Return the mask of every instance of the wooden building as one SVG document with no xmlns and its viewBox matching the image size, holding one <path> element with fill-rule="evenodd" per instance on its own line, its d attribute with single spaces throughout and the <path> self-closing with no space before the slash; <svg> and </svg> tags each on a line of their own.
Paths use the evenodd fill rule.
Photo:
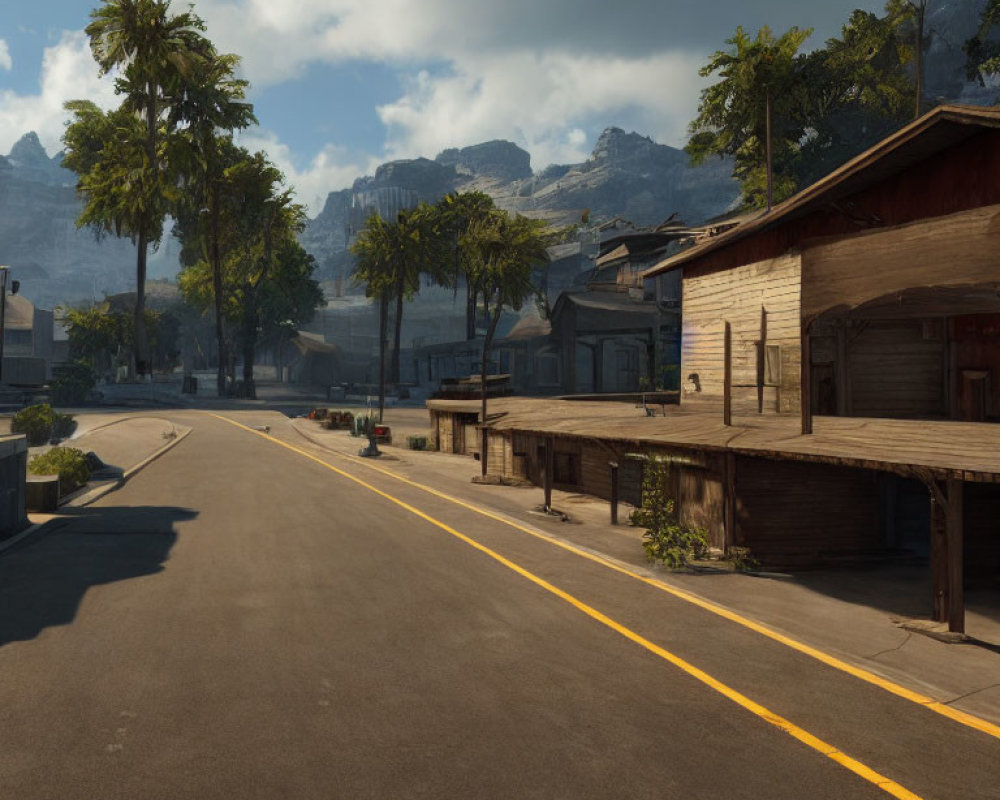
<svg viewBox="0 0 1000 800">
<path fill-rule="evenodd" d="M 562 408 L 571 418 L 516 408 L 488 423 L 492 435 L 506 435 L 510 459 L 499 467 L 548 483 L 606 496 L 611 494 L 611 467 L 631 452 L 659 452 L 674 460 L 681 519 L 706 525 L 717 544 L 748 546 L 765 564 L 805 567 L 886 555 L 930 558 L 934 616 L 962 630 L 964 581 L 968 578 L 1000 583 L 1000 457 L 992 450 L 1000 432 L 1000 356 L 1000 109 L 942 105 L 767 213 L 761 212 L 653 266 L 644 276 L 682 275 L 681 405 L 662 416 L 609 425 L 609 409 Z M 604 412 L 604 420 L 590 424 L 588 414 Z"/>
</svg>

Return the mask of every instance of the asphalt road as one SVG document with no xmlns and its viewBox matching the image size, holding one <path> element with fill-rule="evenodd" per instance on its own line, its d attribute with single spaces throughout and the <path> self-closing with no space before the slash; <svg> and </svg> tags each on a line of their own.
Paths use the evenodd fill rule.
<svg viewBox="0 0 1000 800">
<path fill-rule="evenodd" d="M 848 798 L 1000 798 L 1000 740 L 901 699 L 595 562 L 288 437 L 300 451 L 203 413 L 179 416 L 194 432 L 116 493 L 49 526 L 45 535 L 0 556 L 0 798 L 74 800 L 256 798 Z M 223 412 L 250 425 L 260 414 Z"/>
</svg>

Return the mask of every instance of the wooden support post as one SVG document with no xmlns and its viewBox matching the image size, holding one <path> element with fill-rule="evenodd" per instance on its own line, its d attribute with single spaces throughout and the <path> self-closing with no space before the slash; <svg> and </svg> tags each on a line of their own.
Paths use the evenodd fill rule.
<svg viewBox="0 0 1000 800">
<path fill-rule="evenodd" d="M 728 451 L 725 455 L 723 483 L 724 487 L 724 506 L 723 510 L 724 522 L 724 549 L 726 553 L 732 547 L 737 545 L 736 526 L 736 492 L 735 488 L 736 474 L 736 457 L 734 453 Z"/>
<path fill-rule="evenodd" d="M 619 482 L 619 467 L 618 462 L 609 462 L 610 469 L 611 491 L 610 511 L 611 525 L 618 525 Z"/>
<path fill-rule="evenodd" d="M 803 320 L 801 332 L 801 364 L 800 397 L 801 421 L 801 435 L 811 435 L 813 431 L 813 426 L 811 398 L 811 351 L 809 333 L 811 324 Z"/>
<path fill-rule="evenodd" d="M 488 473 L 488 429 L 485 427 L 481 428 L 481 432 L 482 430 L 480 453 L 481 467 L 481 475 L 485 478 Z"/>
<path fill-rule="evenodd" d="M 552 506 L 551 502 L 554 462 L 554 438 L 549 436 L 546 440 L 545 451 L 544 486 L 544 511 L 550 511 Z"/>
<path fill-rule="evenodd" d="M 731 324 L 726 321 L 724 333 L 724 425 L 728 426 L 732 426 L 732 339 Z"/>
<path fill-rule="evenodd" d="M 758 344 L 757 365 L 757 391 L 758 413 L 764 413 L 765 386 L 767 367 L 767 313 L 766 308 L 761 306 L 760 335 Z"/>
<path fill-rule="evenodd" d="M 949 477 L 947 484 L 948 507 L 946 514 L 947 562 L 948 595 L 947 616 L 950 633 L 965 633 L 964 582 L 964 530 L 963 511 L 964 501 L 963 482 Z"/>
<path fill-rule="evenodd" d="M 946 526 L 947 503 L 936 481 L 932 478 L 927 482 L 931 492 L 930 501 L 931 505 L 930 522 L 930 553 L 932 604 L 932 620 L 939 622 L 946 622 L 948 617 L 948 562 Z"/>
</svg>

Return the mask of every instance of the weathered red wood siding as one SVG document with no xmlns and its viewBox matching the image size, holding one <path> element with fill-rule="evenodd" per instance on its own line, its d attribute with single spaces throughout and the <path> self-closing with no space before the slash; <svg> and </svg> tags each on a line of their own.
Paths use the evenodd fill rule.
<svg viewBox="0 0 1000 800">
<path fill-rule="evenodd" d="M 875 472 L 815 464 L 776 461 L 738 456 L 736 485 L 737 501 L 736 543 L 750 548 L 751 553 L 769 568 L 802 568 L 823 566 L 880 552 L 885 547 L 879 521 L 879 495 Z"/>
</svg>

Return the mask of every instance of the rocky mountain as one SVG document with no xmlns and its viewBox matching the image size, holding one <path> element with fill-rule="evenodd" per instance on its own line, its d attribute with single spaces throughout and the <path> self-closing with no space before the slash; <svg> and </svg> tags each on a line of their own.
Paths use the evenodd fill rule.
<svg viewBox="0 0 1000 800">
<path fill-rule="evenodd" d="M 76 219 L 82 207 L 76 192 L 76 175 L 61 166 L 61 154 L 49 158 L 35 133 L 27 133 L 15 144 L 8 156 L 0 158 L 0 263 L 11 267 L 12 276 L 21 282 L 21 293 L 39 307 L 52 309 L 54 305 L 81 302 L 135 289 L 135 247 L 129 240 L 106 236 L 98 238 L 93 231 L 76 227 Z M 162 249 L 149 260 L 150 277 L 174 276 L 178 257 L 166 240 Z"/>
<path fill-rule="evenodd" d="M 585 163 L 550 167 L 538 173 L 531 172 L 530 154 L 511 142 L 499 140 L 442 152 L 432 161 L 426 158 L 390 162 L 379 167 L 374 176 L 357 179 L 351 189 L 329 194 L 323 211 L 309 223 L 301 241 L 316 256 L 325 278 L 342 281 L 350 260 L 346 245 L 373 209 L 386 218 L 422 200 L 432 202 L 451 191 L 484 191 L 502 208 L 562 225 L 578 222 L 586 211 L 594 221 L 622 216 L 641 226 L 659 223 L 673 214 L 692 224 L 725 212 L 739 198 L 738 186 L 730 176 L 730 165 L 721 160 L 693 169 L 683 151 L 655 143 L 652 139 L 614 127 L 605 130 Z"/>
</svg>

